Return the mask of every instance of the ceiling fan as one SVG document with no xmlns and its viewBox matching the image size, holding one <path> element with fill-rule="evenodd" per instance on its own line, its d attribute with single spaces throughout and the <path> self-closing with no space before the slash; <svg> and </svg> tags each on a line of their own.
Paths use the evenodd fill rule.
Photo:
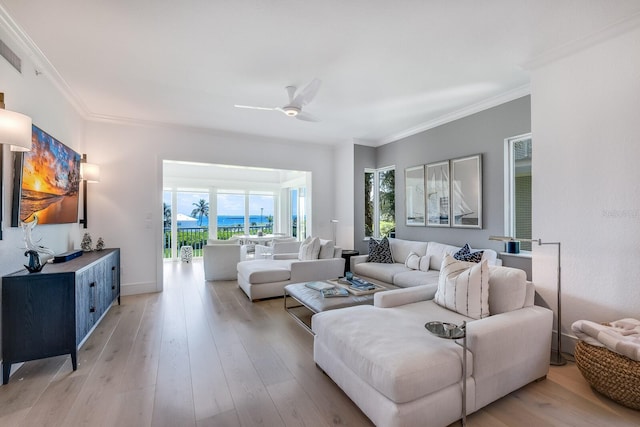
<svg viewBox="0 0 640 427">
<path fill-rule="evenodd" d="M 288 104 L 282 107 L 265 107 L 234 104 L 234 107 L 239 108 L 274 111 L 279 111 L 290 117 L 294 117 L 300 120 L 315 122 L 319 121 L 316 117 L 309 113 L 303 111 L 303 107 L 311 102 L 316 95 L 321 84 L 321 80 L 314 78 L 305 88 L 296 94 L 297 87 L 293 86 L 287 86 L 286 89 L 288 94 L 289 100 Z"/>
</svg>

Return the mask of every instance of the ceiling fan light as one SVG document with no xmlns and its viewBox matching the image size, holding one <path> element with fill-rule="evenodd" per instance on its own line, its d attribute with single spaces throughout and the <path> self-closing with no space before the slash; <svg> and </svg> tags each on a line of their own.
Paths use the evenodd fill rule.
<svg viewBox="0 0 640 427">
<path fill-rule="evenodd" d="M 300 112 L 301 111 L 300 108 L 293 106 L 287 106 L 283 108 L 284 113 L 288 116 L 290 117 L 294 117 L 298 115 Z"/>
</svg>

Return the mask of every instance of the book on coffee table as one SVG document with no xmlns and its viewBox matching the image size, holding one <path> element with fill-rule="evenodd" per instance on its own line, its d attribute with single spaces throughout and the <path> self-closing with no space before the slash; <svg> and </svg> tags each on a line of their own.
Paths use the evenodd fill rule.
<svg viewBox="0 0 640 427">
<path fill-rule="evenodd" d="M 324 298 L 335 297 L 346 297 L 350 295 L 348 291 L 346 289 L 339 287 L 333 287 L 335 288 L 328 289 L 324 289 L 320 292 Z"/>
<path fill-rule="evenodd" d="M 336 287 L 335 286 L 326 282 L 314 281 L 315 282 L 311 282 L 305 283 L 305 286 L 311 289 L 315 290 L 320 291 L 328 289 L 333 289 Z"/>
<path fill-rule="evenodd" d="M 359 289 L 353 286 L 350 282 L 343 278 L 335 280 L 329 280 L 330 283 L 334 284 L 338 287 L 342 288 L 346 290 L 351 294 L 356 296 L 360 296 L 372 294 L 379 291 L 387 290 L 387 288 L 383 286 L 376 284 L 368 282 L 373 288 L 370 287 L 366 289 Z"/>
</svg>

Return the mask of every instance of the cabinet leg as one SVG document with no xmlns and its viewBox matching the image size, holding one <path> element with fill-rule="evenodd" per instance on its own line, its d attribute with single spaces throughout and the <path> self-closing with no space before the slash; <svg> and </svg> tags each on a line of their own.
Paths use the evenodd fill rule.
<svg viewBox="0 0 640 427">
<path fill-rule="evenodd" d="M 77 369 L 77 351 L 73 351 L 72 353 L 71 351 L 71 358 L 73 371 L 76 371 Z"/>
<path fill-rule="evenodd" d="M 8 384 L 9 380 L 10 373 L 11 369 L 11 363 L 2 362 L 3 372 L 3 385 L 4 385 Z"/>
</svg>

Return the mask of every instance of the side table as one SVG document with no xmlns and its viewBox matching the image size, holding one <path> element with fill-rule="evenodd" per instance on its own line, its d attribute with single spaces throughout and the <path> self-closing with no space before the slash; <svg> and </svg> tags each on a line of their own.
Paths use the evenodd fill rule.
<svg viewBox="0 0 640 427">
<path fill-rule="evenodd" d="M 466 321 L 463 321 L 461 326 L 445 322 L 433 321 L 425 324 L 425 328 L 432 334 L 441 338 L 457 340 L 462 338 L 463 340 L 462 382 L 462 426 L 466 426 L 466 401 L 467 369 L 467 364 L 466 360 L 467 350 Z"/>
<path fill-rule="evenodd" d="M 359 251 L 355 250 L 343 250 L 342 253 L 342 258 L 345 259 L 344 273 L 346 276 L 346 272 L 350 271 L 350 260 L 352 256 L 356 256 L 359 255 Z"/>
</svg>

